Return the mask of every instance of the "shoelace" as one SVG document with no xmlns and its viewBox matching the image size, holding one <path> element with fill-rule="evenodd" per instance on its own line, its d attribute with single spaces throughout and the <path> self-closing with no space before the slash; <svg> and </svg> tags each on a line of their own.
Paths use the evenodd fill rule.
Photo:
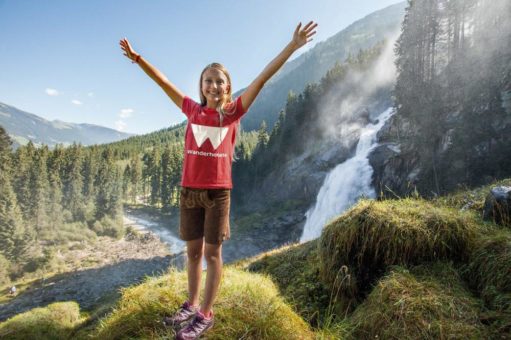
<svg viewBox="0 0 511 340">
<path fill-rule="evenodd" d="M 193 331 L 194 333 L 198 333 L 207 327 L 207 323 L 203 322 L 206 320 L 196 317 L 195 317 L 193 321 L 188 325 L 186 331 L 188 332 Z"/>
</svg>

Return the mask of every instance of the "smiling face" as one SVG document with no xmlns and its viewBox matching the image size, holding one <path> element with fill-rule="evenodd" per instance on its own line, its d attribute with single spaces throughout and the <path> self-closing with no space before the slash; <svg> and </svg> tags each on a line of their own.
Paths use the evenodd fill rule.
<svg viewBox="0 0 511 340">
<path fill-rule="evenodd" d="M 219 105 L 227 102 L 231 97 L 230 79 L 226 73 L 219 69 L 214 67 L 208 67 L 202 74 L 200 83 L 201 93 L 201 99 L 202 105 L 206 105 L 207 107 L 216 109 Z"/>
</svg>

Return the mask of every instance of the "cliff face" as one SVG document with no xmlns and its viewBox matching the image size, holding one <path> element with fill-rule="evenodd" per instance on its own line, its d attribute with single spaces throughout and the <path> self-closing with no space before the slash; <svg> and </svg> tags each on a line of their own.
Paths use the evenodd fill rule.
<svg viewBox="0 0 511 340">
<path fill-rule="evenodd" d="M 378 191 L 385 196 L 404 195 L 416 190 L 420 193 L 428 196 L 441 194 L 455 189 L 460 186 L 473 186 L 485 184 L 492 180 L 507 177 L 511 174 L 511 109 L 511 25 L 504 14 L 511 12 L 511 3 L 503 1 L 488 2 L 476 1 L 467 4 L 449 2 L 449 6 L 426 6 L 424 2 L 412 2 L 407 9 L 401 35 L 396 44 L 396 64 L 398 72 L 394 95 L 397 113 L 379 135 L 380 145 L 369 157 L 375 171 L 373 182 Z"/>
<path fill-rule="evenodd" d="M 378 135 L 379 144 L 369 156 L 370 163 L 374 170 L 373 179 L 373 184 L 377 192 L 384 196 L 403 195 L 409 194 L 416 190 L 428 196 L 443 192 L 451 191 L 460 186 L 475 186 L 489 183 L 493 180 L 508 177 L 511 172 L 511 138 L 509 134 L 511 127 L 511 107 L 502 101 L 503 112 L 496 114 L 480 114 L 478 120 L 468 122 L 458 113 L 447 114 L 439 124 L 446 128 L 440 139 L 440 143 L 433 149 L 431 154 L 424 154 L 421 147 L 418 143 L 419 136 L 426 139 L 428 132 L 422 130 L 405 117 L 398 114 L 391 118 Z M 487 136 L 468 135 L 462 136 L 472 142 L 467 144 L 462 143 L 461 136 L 471 130 L 482 130 L 486 128 L 491 128 L 491 134 Z M 434 159 L 437 165 L 435 169 L 424 164 Z M 501 91 L 502 99 L 511 96 L 511 91 Z"/>
</svg>

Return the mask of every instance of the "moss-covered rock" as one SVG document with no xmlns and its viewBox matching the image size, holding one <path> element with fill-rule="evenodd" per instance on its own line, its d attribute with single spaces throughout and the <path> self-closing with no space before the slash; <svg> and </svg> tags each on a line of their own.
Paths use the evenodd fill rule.
<svg viewBox="0 0 511 340">
<path fill-rule="evenodd" d="M 78 304 L 75 302 L 61 302 L 51 304 L 43 308 L 36 308 L 21 314 L 15 316 L 0 324 L 0 338 L 16 340 L 35 339 L 42 340 L 49 339 L 69 339 L 75 328 L 81 324 L 85 319 L 81 317 Z"/>
<path fill-rule="evenodd" d="M 269 279 L 259 274 L 249 273 L 233 268 L 225 268 L 222 284 L 214 307 L 215 317 L 215 326 L 208 332 L 207 339 L 313 339 L 314 335 L 305 321 L 295 314 L 279 295 L 276 287 Z M 102 321 L 94 337 L 102 339 L 146 338 L 153 339 L 174 336 L 173 331 L 162 326 L 161 320 L 165 314 L 173 313 L 186 298 L 187 287 L 186 272 L 171 271 L 169 275 L 151 279 L 140 285 L 124 290 L 118 305 L 111 314 Z"/>
<path fill-rule="evenodd" d="M 486 331 L 479 319 L 480 305 L 463 286 L 456 271 L 448 264 L 438 264 L 433 267 L 425 267 L 415 268 L 410 271 L 401 267 L 392 267 L 389 273 L 380 279 L 375 287 L 365 300 L 356 309 L 349 320 L 353 327 L 351 335 L 354 339 L 475 339 L 486 338 Z"/>
<path fill-rule="evenodd" d="M 433 200 L 433 203 L 440 206 L 449 206 L 454 208 L 473 211 L 480 215 L 481 215 L 483 210 L 485 199 L 492 188 L 498 186 L 511 186 L 511 178 L 503 179 L 484 186 L 468 189 L 459 190 L 445 196 L 441 196 Z"/>
<path fill-rule="evenodd" d="M 322 276 L 331 289 L 340 290 L 343 295 L 363 298 L 369 291 L 377 279 L 392 265 L 412 265 L 437 260 L 465 261 L 478 233 L 478 226 L 473 215 L 449 208 L 435 206 L 425 200 L 415 199 L 376 201 L 364 200 L 325 227 L 320 240 L 320 267 Z"/>
</svg>

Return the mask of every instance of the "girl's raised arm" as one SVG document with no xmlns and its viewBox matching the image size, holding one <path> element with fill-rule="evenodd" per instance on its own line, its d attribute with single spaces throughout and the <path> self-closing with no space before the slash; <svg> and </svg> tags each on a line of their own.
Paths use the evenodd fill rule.
<svg viewBox="0 0 511 340">
<path fill-rule="evenodd" d="M 152 78 L 164 91 L 177 106 L 181 109 L 183 101 L 184 95 L 177 87 L 166 78 L 166 76 L 157 69 L 146 60 L 134 51 L 130 44 L 126 38 L 120 40 L 121 49 L 124 51 L 124 55 L 140 66 L 150 78 Z"/>
<path fill-rule="evenodd" d="M 315 29 L 318 24 L 311 21 L 301 29 L 301 23 L 299 23 L 294 32 L 292 40 L 288 44 L 280 53 L 279 55 L 270 62 L 253 82 L 252 82 L 241 96 L 241 99 L 244 111 L 247 111 L 261 90 L 264 85 L 280 68 L 296 50 L 312 40 L 311 36 L 316 33 Z"/>
</svg>

